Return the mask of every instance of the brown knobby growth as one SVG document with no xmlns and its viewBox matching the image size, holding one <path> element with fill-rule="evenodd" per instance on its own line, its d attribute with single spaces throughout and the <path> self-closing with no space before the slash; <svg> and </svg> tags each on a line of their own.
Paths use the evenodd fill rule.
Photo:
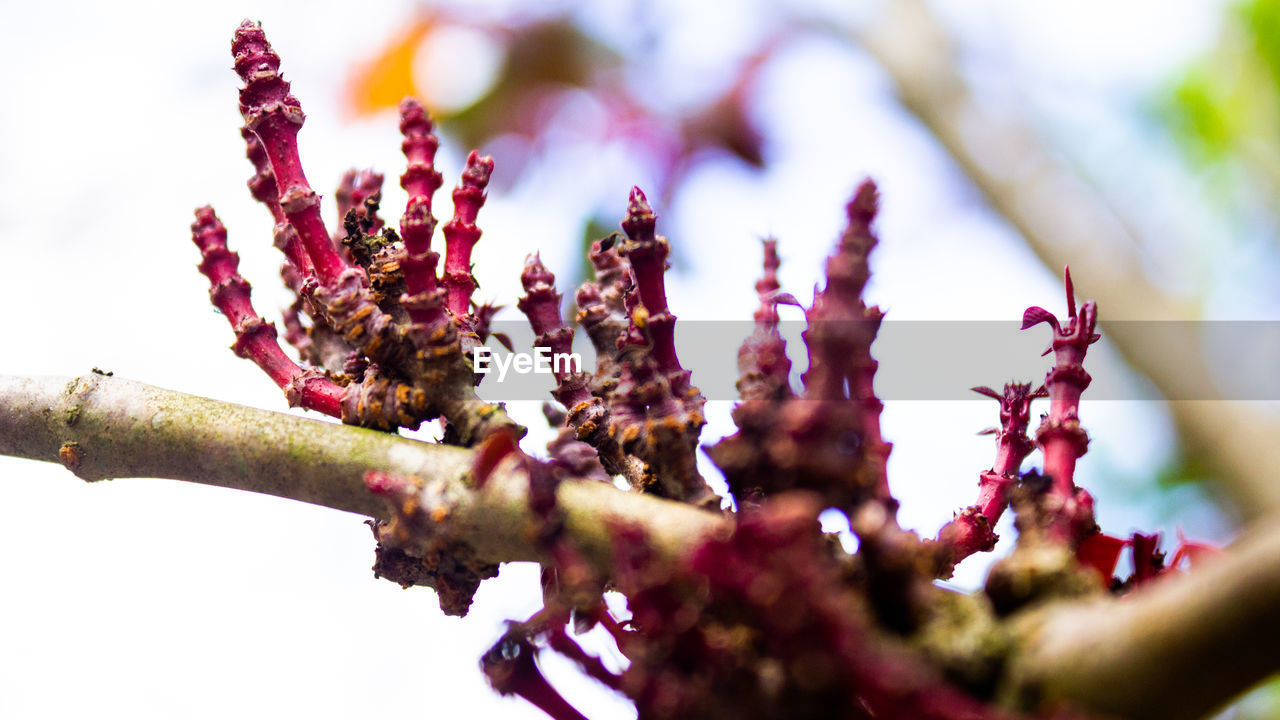
<svg viewBox="0 0 1280 720">
<path fill-rule="evenodd" d="M 778 242 L 766 240 L 754 330 L 738 351 L 740 401 L 732 412 L 738 432 L 704 448 L 726 479 L 734 506 L 724 533 L 701 539 L 680 556 L 662 550 L 648 526 L 606 517 L 609 552 L 576 543 L 560 493 L 565 483 L 626 481 L 632 491 L 704 508 L 707 518 L 723 511 L 697 463 L 706 400 L 681 362 L 665 285 L 670 247 L 642 190 L 631 190 L 618 232 L 596 241 L 588 254 L 595 276 L 576 290 L 576 319 L 597 351 L 594 369 L 559 367 L 546 419 L 559 429 L 543 460 L 518 446 L 524 431 L 500 406 L 479 399 L 471 351 L 486 340 L 496 307 L 473 305 L 472 261 L 481 233 L 476 221 L 495 162 L 472 151 L 453 194 L 454 216 L 444 227 L 444 263 L 431 247 L 437 223 L 431 202 L 444 181 L 433 165 L 439 142 L 422 103 L 407 98 L 400 106 L 407 202 L 396 231 L 380 217 L 382 175 L 371 170 L 348 172 L 338 186 L 338 229 L 330 233 L 301 164 L 297 136 L 305 117 L 260 26 L 247 21 L 236 30 L 233 46 L 253 196 L 268 208 L 294 302 L 285 313 L 285 337 L 300 359 L 287 357 L 272 325 L 257 315 L 220 221 L 209 207 L 197 209 L 192 231 L 215 304 L 235 330 L 234 352 L 257 363 L 294 404 L 355 424 L 393 432 L 442 417 L 446 442 L 475 448 L 465 484 L 368 468 L 364 487 L 387 502 L 390 521 L 372 523 L 377 544 L 375 573 L 401 584 L 433 587 L 446 614 L 464 615 L 480 582 L 498 572 L 459 517 L 491 483 L 520 482 L 528 513 L 521 535 L 543 564 L 544 609 L 512 626 L 480 663 L 496 691 L 521 696 L 557 719 L 583 718 L 539 672 L 537 654 L 556 651 L 574 662 L 589 676 L 634 700 L 641 718 L 939 718 L 1083 717 L 1067 706 L 1001 700 L 1002 674 L 1013 650 L 1003 619 L 1050 600 L 1141 589 L 1207 548 L 1188 542 L 1167 565 L 1155 534 L 1121 540 L 1098 532 L 1090 493 L 1075 484 L 1074 467 L 1088 447 L 1078 404 L 1091 379 L 1082 366 L 1089 346 L 1099 340 L 1095 303 L 1077 304 L 1068 273 L 1066 322 L 1039 307 L 1027 309 L 1022 326 L 1050 325 L 1054 363 L 1039 390 L 1027 381 L 974 390 L 999 402 L 995 461 L 978 475 L 978 499 L 928 540 L 899 523 L 887 465 L 892 445 L 882 437 L 873 346 L 885 314 L 865 300 L 879 199 L 875 183 L 863 181 L 846 207 L 846 226 L 825 264 L 825 281 L 804 310 L 806 368 L 795 388 L 777 306 L 802 304 L 780 287 Z M 520 275 L 525 295 L 517 301 L 542 349 L 568 354 L 576 331 L 562 315 L 555 278 L 533 251 Z M 968 556 L 995 547 L 995 526 L 1007 508 L 1016 515 L 1017 547 L 994 567 L 982 594 L 960 595 L 934 584 Z M 630 664 L 617 672 L 581 647 L 575 635 L 601 626 Z M 854 554 L 820 532 L 817 515 L 830 508 L 843 513 L 859 543 Z M 1050 407 L 1033 440 L 1027 436 L 1033 400 L 1048 397 Z M 1135 573 L 1124 581 L 1111 578 L 1123 547 L 1132 547 Z M 616 617 L 603 601 L 606 589 L 625 595 L 630 617 Z M 1023 472 L 1022 465 L 1038 446 L 1044 470 Z M 60 453 L 69 466 L 80 463 L 78 447 Z"/>
</svg>

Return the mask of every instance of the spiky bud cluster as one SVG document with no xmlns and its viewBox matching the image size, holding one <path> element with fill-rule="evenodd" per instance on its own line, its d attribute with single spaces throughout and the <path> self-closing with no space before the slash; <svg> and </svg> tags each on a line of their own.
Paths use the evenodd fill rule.
<svg viewBox="0 0 1280 720">
<path fill-rule="evenodd" d="M 1028 308 L 1023 317 L 1023 329 L 1042 323 L 1048 324 L 1053 332 L 1051 347 L 1044 354 L 1054 353 L 1055 364 L 1047 373 L 1044 385 L 1050 401 L 1050 410 L 1036 433 L 1036 441 L 1044 453 L 1044 473 L 1049 481 L 1045 496 L 1051 501 L 1041 502 L 1043 530 L 1077 544 L 1097 530 L 1093 517 L 1093 499 L 1089 493 L 1074 484 L 1074 472 L 1077 459 L 1087 452 L 1088 436 L 1080 423 L 1078 411 L 1080 397 L 1092 380 L 1082 365 L 1089 346 L 1101 338 L 1096 332 L 1097 308 L 1092 300 L 1077 309 L 1069 268 L 1064 272 L 1068 314 L 1066 324 L 1061 324 L 1053 314 L 1039 307 Z"/>
<path fill-rule="evenodd" d="M 993 550 L 998 539 L 994 530 L 1009 502 L 1009 495 L 1019 482 L 1021 464 L 1034 447 L 1026 433 L 1030 418 L 1031 400 L 1047 396 L 1042 388 L 1032 391 L 1029 383 L 1007 383 L 1001 394 L 987 387 L 974 387 L 974 391 L 1000 402 L 1000 427 L 984 430 L 981 434 L 994 434 L 997 438 L 996 458 L 991 469 L 980 474 L 978 502 L 964 509 L 938 533 L 938 542 L 941 547 L 939 577 L 947 578 L 956 564 L 974 553 Z"/>
<path fill-rule="evenodd" d="M 733 415 L 740 431 L 707 450 L 723 471 L 739 504 L 752 503 L 790 488 L 820 491 L 829 505 L 851 513 L 870 500 L 880 505 L 886 518 L 891 519 L 897 507 L 888 491 L 886 465 L 890 447 L 880 436 L 879 417 L 882 406 L 873 389 L 876 364 L 869 353 L 882 317 L 878 308 L 866 306 L 861 293 L 869 276 L 868 255 L 877 242 L 870 228 L 876 212 L 877 190 L 869 180 L 861 185 L 847 208 L 847 226 L 827 266 L 828 284 L 816 294 L 805 315 L 809 327 L 803 335 L 811 363 L 803 376 L 804 392 L 794 393 L 787 377 L 790 366 L 784 342 L 776 328 L 776 303 L 796 303 L 793 297 L 776 295 L 776 245 L 766 245 L 765 277 L 759 285 L 762 307 L 756 314 L 756 330 L 739 352 L 741 402 Z"/>
<path fill-rule="evenodd" d="M 237 29 L 232 46 L 236 70 L 245 84 L 240 94 L 247 154 L 255 169 L 249 184 L 252 195 L 267 207 L 275 224 L 274 239 L 288 261 L 281 275 L 297 296 L 285 315 L 286 339 L 298 349 L 307 368 L 294 364 L 297 377 L 325 381 L 328 394 L 337 398 L 325 404 L 314 403 L 304 394 L 298 402 L 354 423 L 383 429 L 416 428 L 421 421 L 443 414 L 453 435 L 462 442 L 474 442 L 499 429 L 518 431 L 501 407 L 482 402 L 474 393 L 474 377 L 458 336 L 474 336 L 476 317 L 447 310 L 435 295 L 434 269 L 422 273 L 423 242 L 428 250 L 434 219 L 406 234 L 406 243 L 384 227 L 378 212 L 383 175 L 370 170 L 348 172 L 337 191 L 340 233 L 329 234 L 320 211 L 320 200 L 304 175 L 296 140 L 305 115 L 280 72 L 280 60 L 258 25 L 247 21 Z M 414 228 L 414 208 L 425 203 L 429 219 L 430 193 L 440 184 L 430 164 L 435 144 L 428 123 L 415 122 L 412 107 L 406 109 L 406 149 L 410 162 L 407 185 L 416 189 L 401 227 Z M 458 192 L 465 199 L 457 225 L 473 244 L 479 232 L 473 224 L 493 162 L 473 157 Z M 274 328 L 229 314 L 241 338 L 274 336 Z M 280 384 L 286 373 L 273 357 L 268 372 Z M 269 360 L 263 351 L 255 350 L 260 365 Z M 254 340 L 248 346 L 257 348 L 267 343 Z"/>
<path fill-rule="evenodd" d="M 607 471 L 626 476 L 634 487 L 707 507 L 718 507 L 720 501 L 696 469 L 697 438 L 705 422 L 702 410 L 706 399 L 690 381 L 690 372 L 681 366 L 675 349 L 674 318 L 667 305 L 664 278 L 669 250 L 666 239 L 655 234 L 656 218 L 642 192 L 634 187 L 622 226 L 627 235 L 614 235 L 593 244 L 590 254 L 597 278 L 578 289 L 579 319 L 596 348 L 597 366 L 591 377 L 582 371 L 558 375 L 555 396 L 567 409 L 566 422 L 574 428 L 578 439 L 595 446 Z M 536 344 L 557 353 L 568 353 L 574 332 L 561 321 L 554 277 L 535 254 L 528 259 L 522 279 L 527 295 L 518 303 L 537 335 Z"/>
<path fill-rule="evenodd" d="M 340 231 L 328 232 L 298 156 L 297 134 L 305 118 L 260 27 L 245 21 L 233 42 L 253 196 L 268 208 L 286 265 L 281 273 L 296 299 L 285 314 L 285 335 L 303 362 L 285 356 L 270 325 L 255 312 L 222 225 L 209 207 L 197 210 L 192 232 L 215 305 L 234 327 L 236 354 L 254 360 L 296 405 L 388 431 L 441 415 L 448 441 L 473 447 L 465 491 L 458 483 L 368 471 L 365 487 L 386 500 L 390 521 L 372 523 L 377 544 L 376 574 L 402 584 L 433 587 L 446 614 L 464 615 L 479 584 L 498 568 L 463 539 L 468 493 L 492 492 L 528 504 L 522 534 L 543 566 L 544 608 L 511 628 L 481 662 L 494 689 L 523 697 L 559 720 L 584 718 L 541 676 L 536 657 L 549 649 L 570 659 L 588 675 L 635 700 L 641 718 L 1015 718 L 990 704 L 1008 647 L 998 617 L 1047 599 L 1137 587 L 1210 550 L 1186 542 L 1167 566 L 1157 536 L 1137 533 L 1124 540 L 1097 532 L 1090 493 L 1075 485 L 1074 466 L 1088 446 L 1077 408 L 1090 379 L 1082 364 L 1089 345 L 1098 340 L 1094 303 L 1077 308 L 1068 274 L 1066 324 L 1038 306 L 1026 310 L 1023 325 L 1050 324 L 1055 363 L 1038 391 L 1027 382 L 974 390 L 999 402 L 995 462 L 979 476 L 979 496 L 929 541 L 900 525 L 888 475 L 889 443 L 882 439 L 873 345 L 884 314 L 865 300 L 879 194 L 869 179 L 859 186 L 845 209 L 846 226 L 825 266 L 825 280 L 806 307 L 780 287 L 778 242 L 766 239 L 754 329 L 738 351 L 737 433 L 707 448 L 738 506 L 727 532 L 702 539 L 686 557 L 672 557 L 643 529 L 606 517 L 613 555 L 590 555 L 571 541 L 573 517 L 559 506 L 566 483 L 626 479 L 632 491 L 650 493 L 716 511 L 720 504 L 695 464 L 706 401 L 680 360 L 665 284 L 670 247 L 643 192 L 632 189 L 620 231 L 593 243 L 588 256 L 596 275 L 576 290 L 577 320 L 597 351 L 594 369 L 558 367 L 547 420 L 559 430 L 543 461 L 518 447 L 524 429 L 479 396 L 468 351 L 486 338 L 497 307 L 473 304 L 472 252 L 482 233 L 476 224 L 494 162 L 472 151 L 454 194 L 454 215 L 444 228 L 444 263 L 433 249 L 437 138 L 424 106 L 408 99 L 400 107 L 406 169 L 399 180 L 409 196 L 396 233 L 378 217 L 382 176 L 374 171 L 348 172 L 337 191 Z M 535 251 L 525 263 L 519 307 L 531 323 L 537 347 L 570 354 L 576 331 L 563 319 L 554 276 Z M 982 602 L 954 595 L 933 584 L 969 555 L 994 549 L 996 522 L 1011 507 L 1019 533 L 1017 548 L 991 572 Z M 778 306 L 802 306 L 808 366 L 794 388 Z M 584 650 L 570 632 L 599 626 L 631 662 L 618 674 Z M 819 512 L 841 510 L 860 543 L 852 555 L 819 532 Z M 602 601 L 606 586 L 626 594 L 632 617 L 620 622 Z M 1033 400 L 1048 396 L 1051 406 L 1032 442 L 1027 434 Z M 1132 548 L 1135 574 L 1125 582 L 1111 578 L 1124 547 Z M 1037 445 L 1044 455 L 1043 473 L 1021 469 Z"/>
<path fill-rule="evenodd" d="M 275 326 L 261 318 L 252 306 L 250 285 L 238 272 L 239 256 L 227 248 L 225 228 L 211 207 L 206 206 L 196 210 L 196 220 L 192 226 L 192 237 L 203 255 L 199 270 L 209 278 L 211 302 L 221 311 L 233 328 L 236 338 L 232 348 L 236 355 L 252 360 L 279 386 L 285 390 L 291 406 L 300 406 L 334 416 L 342 415 L 344 389 L 311 369 L 304 370 L 288 357 L 278 343 Z"/>
</svg>

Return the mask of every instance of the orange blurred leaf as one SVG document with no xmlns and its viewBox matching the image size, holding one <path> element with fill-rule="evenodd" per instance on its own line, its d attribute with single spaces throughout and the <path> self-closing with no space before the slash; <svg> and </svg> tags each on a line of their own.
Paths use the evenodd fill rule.
<svg viewBox="0 0 1280 720">
<path fill-rule="evenodd" d="M 405 96 L 416 94 L 413 77 L 413 66 L 415 54 L 435 24 L 435 18 L 427 16 L 413 21 L 404 31 L 393 37 L 378 55 L 354 74 L 349 85 L 347 106 L 356 116 L 373 114 L 386 109 L 395 108 Z"/>
</svg>

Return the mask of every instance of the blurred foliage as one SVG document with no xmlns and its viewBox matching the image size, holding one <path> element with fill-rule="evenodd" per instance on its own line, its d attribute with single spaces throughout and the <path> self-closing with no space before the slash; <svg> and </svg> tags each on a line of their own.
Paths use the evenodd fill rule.
<svg viewBox="0 0 1280 720">
<path fill-rule="evenodd" d="M 429 51 L 431 44 L 450 28 L 471 26 L 463 21 L 438 14 L 417 18 L 357 74 L 350 86 L 349 103 L 361 115 L 395 108 L 403 97 L 411 95 L 424 99 L 436 119 L 467 148 L 476 147 L 493 138 L 508 133 L 533 135 L 543 104 L 555 102 L 557 94 L 573 88 L 615 91 L 604 78 L 621 64 L 619 56 L 565 19 L 541 20 L 510 26 L 479 27 L 500 44 L 503 60 L 492 83 L 472 102 L 461 108 L 446 107 L 437 102 L 429 80 L 415 73 L 416 55 Z"/>
<path fill-rule="evenodd" d="M 501 144 L 501 184 L 518 184 L 535 173 L 541 159 L 560 157 L 566 143 L 616 157 L 620 149 L 625 162 L 644 170 L 634 178 L 660 207 L 670 207 L 681 181 L 707 160 L 729 157 L 749 172 L 765 167 L 765 139 L 751 110 L 760 73 L 785 42 L 815 28 L 780 16 L 771 33 L 748 48 L 748 53 L 725 55 L 726 76 L 683 78 L 708 89 L 691 102 L 653 79 L 650 42 L 620 49 L 568 9 L 530 14 L 511 9 L 503 16 L 467 12 L 465 8 L 420 10 L 349 79 L 345 106 L 356 117 L 393 111 L 404 96 L 416 96 L 428 106 L 439 132 L 466 149 Z M 495 46 L 500 59 L 489 77 L 483 71 L 463 80 L 476 86 L 467 101 L 459 104 L 439 101 L 449 91 L 431 85 L 459 80 L 434 75 L 425 66 L 444 57 L 454 66 L 486 64 L 449 45 L 450 31 L 473 32 Z M 570 268 L 562 278 L 570 288 L 589 275 L 585 255 L 592 242 L 617 229 L 618 198 L 588 186 L 581 189 L 588 208 L 581 220 L 581 267 Z M 670 261 L 682 264 L 678 246 Z M 645 28 L 635 27 L 635 37 L 644 37 Z"/>
<path fill-rule="evenodd" d="M 736 68 L 730 84 L 690 107 L 662 96 L 662 88 L 640 87 L 627 79 L 639 75 L 644 58 L 616 50 L 568 14 L 533 18 L 473 19 L 440 11 L 414 18 L 351 79 L 347 106 L 358 115 L 393 109 L 406 94 L 423 98 L 442 130 L 467 148 L 479 148 L 500 137 L 514 138 L 535 151 L 540 149 L 553 119 L 561 121 L 557 131 L 571 135 L 576 142 L 600 145 L 618 142 L 657 171 L 657 187 L 648 188 L 650 194 L 668 200 L 675 185 L 707 152 L 734 157 L 748 168 L 761 168 L 764 163 L 763 137 L 749 111 L 755 77 L 779 43 L 768 41 Z M 419 69 L 419 60 L 449 29 L 478 30 L 497 44 L 502 58 L 494 75 L 472 101 L 459 108 L 435 102 L 436 89 Z M 573 122 L 584 100 L 603 116 L 592 121 Z M 526 163 L 507 158 L 508 180 L 517 181 Z"/>
<path fill-rule="evenodd" d="M 356 74 L 349 86 L 347 101 L 352 110 L 361 115 L 375 113 L 385 109 L 395 108 L 403 97 L 416 94 L 413 82 L 413 70 L 414 58 L 420 43 L 431 31 L 434 25 L 430 18 L 421 17 L 413 21 L 397 36 L 391 39 L 374 59 Z"/>
<path fill-rule="evenodd" d="M 1212 488 L 1214 474 L 1205 461 L 1201 454 L 1191 453 L 1185 449 L 1179 448 L 1177 454 L 1166 464 L 1157 470 L 1154 478 L 1156 487 L 1166 491 L 1174 490 L 1188 485 L 1204 487 L 1208 490 Z"/>
<path fill-rule="evenodd" d="M 1258 185 L 1267 198 L 1280 194 L 1280 0 L 1245 0 L 1230 8 L 1215 47 L 1190 65 L 1172 88 L 1165 114 L 1182 148 L 1201 169 L 1239 169 L 1245 185 Z M 1235 196 L 1240 188 L 1224 188 L 1223 198 Z"/>
</svg>

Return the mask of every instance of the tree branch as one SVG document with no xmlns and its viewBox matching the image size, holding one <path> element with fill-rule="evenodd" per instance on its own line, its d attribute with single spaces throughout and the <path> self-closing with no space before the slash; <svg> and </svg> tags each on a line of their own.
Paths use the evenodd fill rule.
<svg viewBox="0 0 1280 720">
<path fill-rule="evenodd" d="M 1057 605 L 1035 611 L 1011 624 L 1014 636 L 1020 638 L 1020 650 L 1010 658 L 1009 694 L 1019 706 L 1067 699 L 1108 715 L 1134 719 L 1185 720 L 1202 717 L 1280 669 L 1280 624 L 1275 615 L 1280 603 L 1280 522 L 1272 519 L 1257 526 L 1233 546 L 1226 556 L 1187 575 L 1165 579 L 1125 598 Z"/>
<path fill-rule="evenodd" d="M 540 559 L 525 530 L 537 524 L 526 501 L 527 478 L 515 475 L 493 477 L 478 491 L 468 481 L 473 455 L 472 450 L 423 442 L 369 430 L 233 405 L 95 373 L 74 379 L 0 376 L 0 454 L 63 464 L 87 481 L 126 477 L 162 477 L 269 494 L 379 518 L 387 516 L 385 502 L 365 489 L 363 474 L 372 469 L 448 482 L 448 494 L 456 501 L 447 532 L 473 546 L 482 560 L 498 562 Z M 645 526 L 659 551 L 677 557 L 708 534 L 728 530 L 722 516 L 646 495 L 624 492 L 599 481 L 574 480 L 562 483 L 557 496 L 570 538 L 598 563 L 605 564 L 611 551 L 609 528 L 616 522 Z"/>
<path fill-rule="evenodd" d="M 63 463 L 87 481 L 116 477 L 164 477 L 276 495 L 376 517 L 384 514 L 383 502 L 365 489 L 362 475 L 371 468 L 445 484 L 452 505 L 444 531 L 476 548 L 478 557 L 490 562 L 540 560 L 530 534 L 540 521 L 529 511 L 527 476 L 499 470 L 478 490 L 468 481 L 474 451 L 412 440 L 369 430 L 232 405 L 99 374 L 72 379 L 0 377 L 0 454 Z M 1280 624 L 1272 617 L 1280 602 L 1280 520 L 1258 526 L 1222 559 L 1185 577 L 1172 577 L 1120 599 L 1050 605 L 1013 618 L 1007 623 L 1016 648 L 1005 664 L 1004 701 L 1024 708 L 1062 699 L 1096 711 L 1132 718 L 1194 718 L 1223 703 L 1280 667 Z M 723 516 L 679 503 L 618 490 L 607 483 L 574 479 L 560 484 L 557 504 L 565 514 L 567 536 L 600 568 L 607 569 L 615 522 L 643 526 L 657 552 L 671 558 L 684 557 L 705 538 L 729 531 L 730 523 Z"/>
<path fill-rule="evenodd" d="M 1169 296 L 1148 280 L 1134 255 L 1125 249 L 1137 246 L 1133 231 L 1097 191 L 1054 158 L 1029 121 L 1012 113 L 994 114 L 975 101 L 964 78 L 957 70 L 954 44 L 922 0 L 894 0 L 880 19 L 859 30 L 858 40 L 894 81 L 902 104 L 922 122 L 997 211 L 1015 227 L 1046 265 L 1056 270 L 1070 263 L 1085 290 L 1082 294 L 1097 299 L 1109 339 L 1133 367 L 1146 376 L 1165 394 L 1182 437 L 1218 476 L 1243 516 L 1254 517 L 1280 508 L 1280 484 L 1273 481 L 1274 468 L 1280 468 L 1280 423 L 1254 411 L 1244 402 L 1178 402 L 1178 397 L 1200 397 L 1216 384 L 1204 359 L 1203 342 L 1193 333 L 1180 333 L 1177 346 L 1172 346 L 1166 333 L 1149 332 L 1161 321 L 1191 321 L 1199 319 L 1199 308 Z M 1141 320 L 1147 322 L 1114 324 L 1119 320 Z"/>
</svg>

